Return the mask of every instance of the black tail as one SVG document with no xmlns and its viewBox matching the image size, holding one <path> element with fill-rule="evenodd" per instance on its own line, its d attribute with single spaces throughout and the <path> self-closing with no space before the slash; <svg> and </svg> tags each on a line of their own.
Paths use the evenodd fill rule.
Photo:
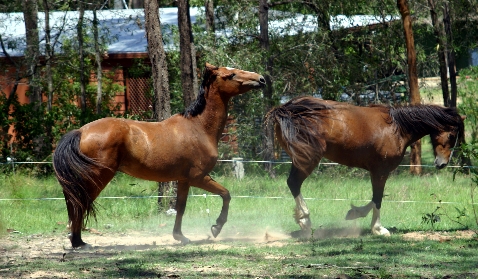
<svg viewBox="0 0 478 279">
<path fill-rule="evenodd" d="M 318 130 L 321 122 L 321 112 L 329 108 L 318 99 L 310 97 L 297 97 L 280 106 L 274 108 L 266 114 L 266 122 L 272 121 L 276 125 L 277 137 L 282 138 L 281 144 L 291 158 L 294 165 L 298 168 L 306 171 L 307 167 L 311 165 L 315 166 L 317 164 L 325 150 L 325 143 L 321 138 Z M 280 133 L 277 129 L 279 127 Z"/>
<path fill-rule="evenodd" d="M 90 215 L 95 217 L 95 209 L 93 200 L 84 186 L 94 184 L 97 179 L 92 167 L 101 165 L 93 159 L 86 156 L 80 151 L 79 146 L 82 133 L 78 130 L 73 130 L 64 135 L 59 141 L 53 156 L 53 164 L 56 176 L 63 189 L 63 191 L 67 205 L 71 206 L 68 213 L 71 223 L 78 224 L 83 222 L 83 218 L 86 217 L 84 224 L 86 223 Z"/>
</svg>

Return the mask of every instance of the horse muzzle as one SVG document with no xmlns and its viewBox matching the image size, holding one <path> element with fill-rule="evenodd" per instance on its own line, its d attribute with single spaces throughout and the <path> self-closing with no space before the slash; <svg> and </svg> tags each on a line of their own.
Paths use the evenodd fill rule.
<svg viewBox="0 0 478 279">
<path fill-rule="evenodd" d="M 249 84 L 250 85 L 252 86 L 250 87 L 257 88 L 264 88 L 266 86 L 266 82 L 265 78 L 261 75 L 258 79 L 254 81 L 250 81 Z"/>
<path fill-rule="evenodd" d="M 447 166 L 448 162 L 449 161 L 439 157 L 436 157 L 434 163 L 436 168 L 438 169 L 442 169 Z"/>
</svg>

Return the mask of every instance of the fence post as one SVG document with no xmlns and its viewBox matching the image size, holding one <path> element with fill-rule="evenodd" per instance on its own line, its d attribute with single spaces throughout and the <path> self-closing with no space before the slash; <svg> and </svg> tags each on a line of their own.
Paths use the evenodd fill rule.
<svg viewBox="0 0 478 279">
<path fill-rule="evenodd" d="M 232 158 L 233 162 L 234 175 L 237 179 L 241 180 L 242 178 L 243 180 L 244 174 L 243 158 Z"/>
<path fill-rule="evenodd" d="M 12 157 L 7 157 L 7 162 L 8 162 L 10 158 L 10 160 L 12 164 L 13 174 L 15 175 L 14 157 L 13 156 L 13 143 L 10 143 L 10 156 Z"/>
</svg>

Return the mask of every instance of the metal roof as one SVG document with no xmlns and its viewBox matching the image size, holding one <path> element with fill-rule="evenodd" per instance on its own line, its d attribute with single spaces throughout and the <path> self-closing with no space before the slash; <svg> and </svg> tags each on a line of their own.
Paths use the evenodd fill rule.
<svg viewBox="0 0 478 279">
<path fill-rule="evenodd" d="M 101 10 L 96 12 L 99 22 L 100 36 L 109 39 L 106 43 L 108 54 L 129 53 L 147 53 L 147 41 L 145 32 L 144 9 L 123 9 L 121 10 Z M 0 13 L 0 34 L 4 42 L 6 50 L 10 56 L 23 56 L 26 44 L 25 39 L 25 25 L 23 19 L 23 13 Z M 269 33 L 280 35 L 294 35 L 300 32 L 312 32 L 317 30 L 316 16 L 308 15 L 270 11 Z M 51 37 L 55 52 L 61 52 L 62 46 L 72 39 L 76 39 L 78 16 L 78 11 L 56 11 L 50 13 Z M 349 28 L 374 24 L 399 18 L 392 16 L 381 18 L 373 16 L 344 16 L 340 15 L 330 18 L 331 29 Z M 160 8 L 160 18 L 163 40 L 166 50 L 177 48 L 172 37 L 171 26 L 177 25 L 177 8 Z M 45 53 L 45 16 L 43 12 L 38 12 L 38 22 L 41 53 Z M 190 9 L 191 24 L 195 24 L 203 12 L 203 8 L 194 8 Z M 216 37 L 229 37 L 237 30 L 229 29 L 216 31 Z M 92 25 L 93 11 L 85 11 L 84 16 L 86 25 Z M 0 48 L 0 57 L 5 56 Z"/>
</svg>

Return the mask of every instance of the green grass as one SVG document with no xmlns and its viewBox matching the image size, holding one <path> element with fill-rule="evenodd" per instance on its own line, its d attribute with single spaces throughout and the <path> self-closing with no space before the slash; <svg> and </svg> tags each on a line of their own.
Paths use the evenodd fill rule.
<svg viewBox="0 0 478 279">
<path fill-rule="evenodd" d="M 447 230 L 473 226 L 472 209 L 470 193 L 470 178 L 463 175 L 457 175 L 454 181 L 450 169 L 440 171 L 432 171 L 420 177 L 408 175 L 406 171 L 391 175 L 385 188 L 385 195 L 382 207 L 382 224 L 403 231 L 432 229 L 431 225 L 422 223 L 422 217 L 440 207 L 440 214 L 456 215 L 457 208 L 466 212 L 471 218 L 462 218 L 463 227 L 449 218 L 441 218 L 441 222 L 435 224 L 434 229 Z M 67 220 L 66 209 L 60 187 L 53 178 L 40 179 L 19 175 L 13 176 L 1 176 L 0 199 L 22 199 L 20 200 L 0 200 L 0 219 L 4 226 L 27 234 L 42 233 L 54 233 L 63 228 Z M 218 176 L 214 178 L 228 189 L 233 197 L 230 207 L 229 221 L 223 229 L 227 230 L 231 226 L 248 228 L 260 225 L 279 229 L 287 232 L 298 228 L 292 217 L 295 204 L 286 184 L 286 174 L 281 174 L 275 179 L 260 176 L 248 175 L 240 181 L 231 176 Z M 153 230 L 163 223 L 171 231 L 175 219 L 158 213 L 156 198 L 147 197 L 157 195 L 157 183 L 136 179 L 124 174 L 118 174 L 102 193 L 97 201 L 98 209 L 97 222 L 92 221 L 89 226 L 100 229 L 111 227 L 113 231 L 140 230 Z M 309 177 L 304 183 L 302 191 L 310 210 L 313 224 L 318 227 L 348 226 L 353 222 L 345 222 L 344 218 L 351 204 L 363 205 L 370 200 L 372 193 L 368 173 L 339 166 L 332 166 L 318 171 Z M 183 224 L 183 231 L 186 235 L 191 228 L 207 231 L 219 214 L 223 201 L 218 197 L 197 188 L 191 188 Z M 370 216 L 352 223 L 364 228 L 369 228 Z M 44 198 L 58 198 L 52 200 Z M 340 169 L 335 171 L 330 168 Z"/>
<path fill-rule="evenodd" d="M 363 205 L 371 199 L 371 186 L 367 172 L 339 166 L 321 166 L 305 181 L 302 191 L 309 207 L 315 231 L 358 229 L 365 232 L 357 237 L 326 237 L 322 239 L 287 239 L 277 242 L 258 244 L 245 242 L 239 238 L 233 240 L 226 236 L 262 235 L 266 232 L 287 234 L 299 229 L 292 217 L 294 202 L 286 185 L 286 176 L 289 164 L 275 166 L 279 177 L 274 179 L 250 173 L 240 181 L 229 175 L 218 175 L 220 165 L 212 176 L 231 191 L 232 198 L 228 221 L 221 232 L 222 240 L 215 242 L 226 246 L 221 249 L 207 241 L 184 246 L 150 245 L 134 250 L 125 250 L 99 247 L 93 250 L 75 252 L 64 250 L 73 257 L 61 261 L 63 253 L 50 253 L 46 250 L 36 257 L 20 256 L 16 246 L 0 247 L 0 276 L 4 278 L 29 278 L 34 271 L 50 272 L 45 277 L 80 278 L 321 278 L 334 278 L 340 275 L 358 278 L 365 276 L 372 278 L 432 278 L 448 276 L 452 278 L 477 278 L 478 243 L 476 238 L 471 240 L 459 239 L 444 242 L 432 241 L 408 241 L 400 236 L 407 232 L 430 231 L 451 232 L 464 229 L 477 230 L 470 197 L 470 177 L 459 174 L 454 180 L 451 169 L 440 170 L 426 169 L 426 174 L 418 177 L 409 175 L 406 167 L 394 172 L 387 182 L 382 210 L 382 223 L 394 233 L 389 238 L 372 236 L 369 232 L 370 216 L 354 221 L 343 220 L 350 204 Z M 42 235 L 46 241 L 58 241 L 65 238 L 67 215 L 60 187 L 53 177 L 41 179 L 18 173 L 14 175 L 0 175 L 0 199 L 22 198 L 27 200 L 0 200 L 0 228 L 4 234 L 7 228 L 21 233 L 8 233 L 8 239 L 15 241 L 27 241 L 37 235 Z M 98 219 L 88 225 L 104 233 L 119 236 L 133 232 L 157 235 L 171 235 L 175 218 L 158 212 L 156 198 L 147 198 L 157 193 L 156 183 L 136 179 L 119 173 L 98 199 Z M 186 236 L 210 234 L 210 227 L 218 216 L 222 203 L 221 199 L 196 188 L 191 188 L 183 224 L 183 232 Z M 423 215 L 434 211 L 439 205 L 441 221 L 433 225 L 421 222 Z M 468 216 L 460 219 L 460 224 L 455 222 L 456 208 L 466 210 Z M 47 196 L 60 199 L 47 200 Z M 113 199 L 105 197 L 126 197 Z"/>
</svg>

